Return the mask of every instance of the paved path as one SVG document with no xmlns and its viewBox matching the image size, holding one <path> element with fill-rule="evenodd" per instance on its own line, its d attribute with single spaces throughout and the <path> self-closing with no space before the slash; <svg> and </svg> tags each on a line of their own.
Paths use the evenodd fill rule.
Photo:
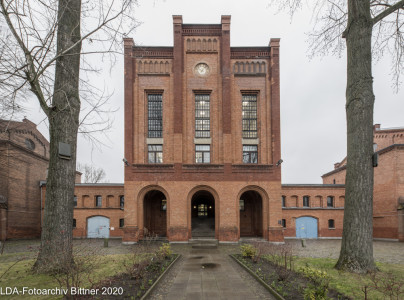
<svg viewBox="0 0 404 300">
<path fill-rule="evenodd" d="M 187 299 L 207 299 L 211 300 L 218 299 L 230 299 L 235 300 L 240 299 L 276 299 L 258 283 L 251 276 L 229 257 L 225 251 L 217 249 L 204 249 L 199 250 L 189 248 L 188 250 L 184 249 L 181 261 L 169 272 L 150 297 L 150 299 L 164 299 L 168 300 Z"/>
</svg>

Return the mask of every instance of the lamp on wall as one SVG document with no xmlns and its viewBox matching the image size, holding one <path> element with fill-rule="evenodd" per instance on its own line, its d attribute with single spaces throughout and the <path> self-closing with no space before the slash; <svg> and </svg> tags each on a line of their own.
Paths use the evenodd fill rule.
<svg viewBox="0 0 404 300">
<path fill-rule="evenodd" d="M 276 164 L 277 167 L 283 163 L 283 160 L 281 159 L 280 158 Z"/>
</svg>

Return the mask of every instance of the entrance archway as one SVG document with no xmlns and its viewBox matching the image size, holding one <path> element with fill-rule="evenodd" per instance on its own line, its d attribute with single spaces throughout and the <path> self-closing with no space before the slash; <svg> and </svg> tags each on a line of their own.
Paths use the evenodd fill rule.
<svg viewBox="0 0 404 300">
<path fill-rule="evenodd" d="M 191 203 L 191 216 L 192 236 L 193 238 L 202 237 L 215 237 L 215 200 L 213 196 L 209 191 L 202 190 L 195 193 L 192 198 Z"/>
<path fill-rule="evenodd" d="M 249 190 L 243 193 L 239 199 L 240 219 L 240 237 L 263 237 L 263 226 L 262 203 L 262 197 L 258 192 Z"/>
<path fill-rule="evenodd" d="M 162 237 L 166 236 L 167 226 L 167 213 L 166 215 L 167 208 L 167 201 L 165 195 L 161 191 L 155 190 L 150 190 L 144 197 L 144 201 L 143 205 L 144 209 L 144 235 L 150 234 L 151 235 L 156 235 Z"/>
</svg>

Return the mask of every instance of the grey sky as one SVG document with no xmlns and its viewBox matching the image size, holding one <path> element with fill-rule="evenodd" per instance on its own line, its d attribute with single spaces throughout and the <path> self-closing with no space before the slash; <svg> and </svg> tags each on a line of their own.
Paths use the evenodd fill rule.
<svg viewBox="0 0 404 300">
<path fill-rule="evenodd" d="M 333 163 L 342 160 L 346 153 L 345 93 L 346 77 L 346 56 L 340 58 L 331 55 L 309 59 L 308 54 L 307 34 L 312 29 L 311 14 L 307 9 L 295 15 L 292 21 L 286 13 L 277 13 L 276 8 L 268 6 L 268 0 L 243 1 L 230 0 L 212 1 L 161 0 L 151 1 L 144 0 L 139 2 L 135 15 L 141 24 L 131 36 L 137 45 L 166 46 L 173 46 L 172 15 L 183 15 L 183 23 L 220 23 L 221 15 L 231 15 L 231 46 L 266 46 L 271 38 L 277 37 L 281 38 L 280 56 L 281 60 L 281 121 L 282 147 L 282 183 L 321 183 L 321 175 L 333 169 Z M 114 124 L 112 130 L 106 134 L 108 138 L 102 137 L 107 145 L 99 149 L 92 149 L 88 142 L 80 138 L 78 150 L 78 162 L 91 163 L 98 167 L 105 168 L 108 182 L 123 182 L 123 95 L 123 58 L 121 55 L 111 74 L 107 72 L 96 81 L 100 85 L 105 85 L 114 92 L 110 106 L 119 109 L 114 115 Z M 393 92 L 390 71 L 390 62 L 387 57 L 374 65 L 374 88 L 376 99 L 374 121 L 381 124 L 383 128 L 404 126 L 404 86 L 397 95 Z M 38 108 L 33 108 L 26 116 L 37 123 L 42 120 L 43 116 Z M 39 127 L 46 137 L 47 129 L 42 123 Z"/>
</svg>

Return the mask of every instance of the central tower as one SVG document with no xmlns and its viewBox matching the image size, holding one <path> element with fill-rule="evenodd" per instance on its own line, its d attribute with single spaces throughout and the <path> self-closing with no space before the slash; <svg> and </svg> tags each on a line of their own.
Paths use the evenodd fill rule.
<svg viewBox="0 0 404 300">
<path fill-rule="evenodd" d="M 193 237 L 207 236 L 214 237 L 220 241 L 238 241 L 242 236 L 262 237 L 271 241 L 284 241 L 281 224 L 281 168 L 275 164 L 280 158 L 279 39 L 271 39 L 269 46 L 259 47 L 230 47 L 230 16 L 222 16 L 221 24 L 183 24 L 181 16 L 173 16 L 174 47 L 152 47 L 136 46 L 132 39 L 125 39 L 125 157 L 129 163 L 125 168 L 125 215 L 124 242 L 135 242 L 149 233 L 165 236 L 171 241 L 186 241 Z"/>
</svg>

